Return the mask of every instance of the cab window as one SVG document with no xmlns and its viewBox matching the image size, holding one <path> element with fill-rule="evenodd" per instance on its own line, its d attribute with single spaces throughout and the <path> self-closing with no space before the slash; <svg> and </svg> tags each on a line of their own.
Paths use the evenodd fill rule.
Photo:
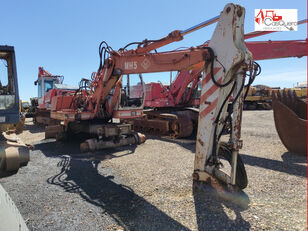
<svg viewBox="0 0 308 231">
<path fill-rule="evenodd" d="M 47 80 L 44 81 L 45 87 L 44 85 L 45 92 L 47 92 L 52 89 L 53 89 L 53 80 L 48 80 L 46 81 Z"/>
</svg>

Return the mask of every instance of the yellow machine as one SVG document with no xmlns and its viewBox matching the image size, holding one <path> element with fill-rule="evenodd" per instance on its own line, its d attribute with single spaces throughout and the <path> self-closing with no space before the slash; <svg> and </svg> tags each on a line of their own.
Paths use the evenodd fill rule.
<svg viewBox="0 0 308 231">
<path fill-rule="evenodd" d="M 305 101 L 306 98 L 307 100 L 307 82 L 300 82 L 296 84 L 298 85 L 293 88 L 284 89 L 285 91 L 289 91 L 297 93 L 296 94 L 296 96 Z"/>
<path fill-rule="evenodd" d="M 244 102 L 244 109 L 250 110 L 254 110 L 258 109 L 267 110 L 271 109 L 271 105 L 272 97 L 271 99 L 272 88 L 269 87 L 264 85 L 255 85 L 257 86 L 250 87 L 248 91 L 247 95 Z"/>
<path fill-rule="evenodd" d="M 27 101 L 21 101 L 21 111 L 23 112 L 27 112 L 29 110 L 30 106 L 29 102 Z"/>
<path fill-rule="evenodd" d="M 257 85 L 249 88 L 244 104 L 244 109 L 251 110 L 267 110 L 272 109 L 272 94 L 273 92 L 278 93 L 278 90 L 282 95 L 283 91 L 289 92 L 287 91 L 295 92 L 296 96 L 301 99 L 305 101 L 306 101 L 307 97 L 307 84 L 298 84 L 296 87 L 292 88 L 288 88 L 280 89 L 280 87 L 270 87 L 263 85 Z"/>
</svg>

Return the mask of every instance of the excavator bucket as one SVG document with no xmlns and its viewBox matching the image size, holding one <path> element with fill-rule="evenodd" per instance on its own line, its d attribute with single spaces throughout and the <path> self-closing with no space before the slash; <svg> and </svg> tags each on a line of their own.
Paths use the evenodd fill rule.
<svg viewBox="0 0 308 231">
<path fill-rule="evenodd" d="M 280 91 L 272 93 L 272 106 L 274 114 L 274 119 L 277 132 L 282 142 L 289 152 L 306 155 L 307 151 L 307 103 L 297 97 L 297 96 L 294 90 L 293 92 L 289 91 L 287 92 L 284 90 L 281 95 Z"/>
</svg>

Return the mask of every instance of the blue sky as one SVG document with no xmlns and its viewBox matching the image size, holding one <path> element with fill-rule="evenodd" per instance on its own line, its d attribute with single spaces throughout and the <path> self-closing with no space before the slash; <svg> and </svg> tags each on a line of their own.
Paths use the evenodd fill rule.
<svg viewBox="0 0 308 231">
<path fill-rule="evenodd" d="M 0 45 L 11 45 L 15 46 L 20 93 L 21 99 L 26 100 L 38 94 L 33 82 L 37 79 L 38 67 L 42 66 L 51 73 L 65 76 L 65 84 L 77 85 L 81 78 L 89 78 L 92 72 L 97 70 L 99 62 L 98 51 L 98 45 L 103 40 L 107 41 L 110 46 L 117 50 L 128 43 L 145 39 L 158 39 L 165 36 L 174 29 L 183 30 L 220 14 L 219 13 L 229 1 L 207 1 L 161 0 L 149 1 L 133 0 L 129 1 L 121 0 L 108 1 L 98 0 L 81 1 L 77 0 L 9 0 L 0 0 L 1 17 L 0 26 L 1 30 Z M 307 57 L 299 59 L 295 58 L 261 61 L 262 73 L 253 84 L 264 84 L 272 86 L 290 87 L 301 81 L 306 81 L 307 75 Z M 298 19 L 307 18 L 307 0 L 289 1 L 234 1 L 232 2 L 246 7 L 245 32 L 254 31 L 254 8 L 298 9 Z M 186 36 L 183 41 L 174 43 L 158 50 L 162 51 L 184 46 L 188 47 L 199 45 L 210 38 L 215 27 L 212 25 Z M 264 36 L 252 40 L 274 40 L 307 39 L 307 24 L 298 27 L 298 32 L 279 32 Z M 164 82 L 168 82 L 168 77 L 156 74 L 156 80 L 152 75 L 146 81 L 154 81 L 159 79 Z"/>
</svg>

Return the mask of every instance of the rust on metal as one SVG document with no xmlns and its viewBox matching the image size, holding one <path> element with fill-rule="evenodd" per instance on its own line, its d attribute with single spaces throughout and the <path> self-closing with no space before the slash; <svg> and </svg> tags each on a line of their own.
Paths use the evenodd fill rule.
<svg viewBox="0 0 308 231">
<path fill-rule="evenodd" d="M 62 125 L 50 125 L 45 127 L 45 139 L 52 138 L 56 138 L 58 134 L 63 133 L 64 133 L 64 129 Z"/>
<path fill-rule="evenodd" d="M 237 13 L 238 17 L 241 17 L 243 13 L 243 12 L 242 8 L 237 6 Z"/>
<path fill-rule="evenodd" d="M 54 119 L 50 118 L 50 111 L 48 111 L 43 109 L 39 109 L 41 110 L 36 111 L 34 115 L 34 123 L 45 125 L 55 125 L 59 124 L 59 121 L 58 121 Z"/>
<path fill-rule="evenodd" d="M 280 91 L 272 93 L 272 104 L 274 115 L 274 119 L 277 132 L 282 142 L 289 152 L 305 155 L 307 154 L 307 103 L 297 97 L 295 92 L 287 91 L 289 92 L 283 91 L 281 95 Z"/>
<path fill-rule="evenodd" d="M 240 113 L 237 113 L 237 117 L 236 117 L 234 126 L 235 134 L 237 140 L 240 140 L 241 136 L 241 130 L 242 116 L 243 100 L 243 98 L 241 97 L 239 97 L 238 102 L 238 112 Z"/>
<path fill-rule="evenodd" d="M 157 134 L 164 135 L 168 135 L 169 129 L 168 121 L 151 119 L 143 118 L 139 119 L 135 119 L 129 123 L 132 123 L 133 125 L 133 129 L 136 131 L 144 132 L 149 133 L 156 135 Z"/>
<path fill-rule="evenodd" d="M 119 147 L 129 145 L 140 144 L 145 142 L 146 138 L 143 134 L 139 133 L 132 133 L 125 137 L 122 137 L 117 140 L 109 139 L 111 140 L 103 140 L 101 139 L 99 140 L 95 138 L 89 139 L 84 142 L 80 144 L 80 150 L 83 152 L 93 152 L 97 150 L 101 150 L 103 149 Z"/>
<path fill-rule="evenodd" d="M 143 113 L 147 116 L 146 117 L 130 121 L 133 125 L 134 130 L 137 131 L 158 135 L 169 136 L 173 138 L 189 137 L 193 132 L 194 127 L 193 123 L 192 118 L 190 118 L 190 111 L 182 111 L 177 114 L 169 113 L 163 113 L 159 111 L 150 110 Z"/>
<path fill-rule="evenodd" d="M 204 146 L 204 143 L 199 137 L 198 142 L 202 145 L 200 146 Z"/>
</svg>

